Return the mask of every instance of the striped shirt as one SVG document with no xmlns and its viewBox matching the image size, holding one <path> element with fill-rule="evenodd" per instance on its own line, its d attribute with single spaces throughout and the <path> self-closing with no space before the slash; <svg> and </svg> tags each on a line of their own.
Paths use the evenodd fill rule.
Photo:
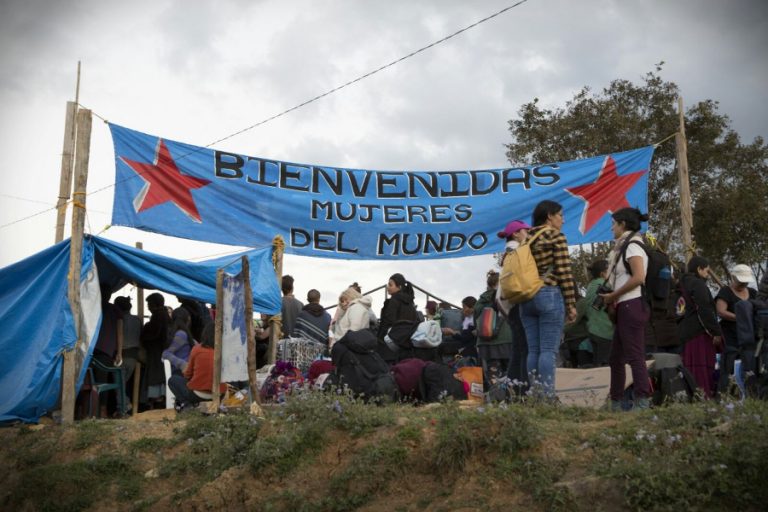
<svg viewBox="0 0 768 512">
<path fill-rule="evenodd" d="M 563 295 L 566 306 L 574 306 L 576 302 L 575 284 L 572 273 L 567 241 L 565 235 L 552 229 L 548 229 L 535 240 L 531 246 L 531 252 L 536 262 L 539 273 L 546 286 L 559 286 Z M 529 237 L 535 236 L 543 227 L 539 226 L 531 229 Z"/>
</svg>

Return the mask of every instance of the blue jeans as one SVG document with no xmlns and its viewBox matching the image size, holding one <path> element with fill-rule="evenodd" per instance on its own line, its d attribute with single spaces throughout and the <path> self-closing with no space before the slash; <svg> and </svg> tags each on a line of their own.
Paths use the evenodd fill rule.
<svg viewBox="0 0 768 512">
<path fill-rule="evenodd" d="M 527 364 L 527 360 L 528 350 L 525 331 L 520 314 L 520 305 L 516 305 L 509 310 L 508 320 L 512 333 L 512 353 L 508 367 L 508 377 L 512 380 L 517 380 L 518 382 L 527 383 L 528 379 Z"/>
<path fill-rule="evenodd" d="M 527 367 L 530 385 L 537 381 L 542 384 L 545 394 L 553 397 L 555 386 L 556 353 L 562 337 L 565 318 L 565 308 L 562 294 L 558 286 L 544 286 L 537 293 L 534 298 L 521 304 L 521 319 L 525 330 L 528 346 Z"/>
</svg>

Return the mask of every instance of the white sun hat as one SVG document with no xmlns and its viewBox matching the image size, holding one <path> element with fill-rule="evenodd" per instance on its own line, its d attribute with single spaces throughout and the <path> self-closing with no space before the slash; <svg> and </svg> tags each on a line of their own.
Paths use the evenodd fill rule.
<svg viewBox="0 0 768 512">
<path fill-rule="evenodd" d="M 740 283 L 744 283 L 755 282 L 755 277 L 750 267 L 744 264 L 736 264 L 730 271 L 731 276 Z"/>
</svg>

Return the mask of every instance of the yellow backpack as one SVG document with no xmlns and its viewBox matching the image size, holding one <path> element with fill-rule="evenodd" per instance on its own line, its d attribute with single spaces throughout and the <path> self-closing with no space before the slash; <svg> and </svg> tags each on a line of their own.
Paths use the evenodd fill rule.
<svg viewBox="0 0 768 512">
<path fill-rule="evenodd" d="M 531 300 L 544 284 L 539 274 L 536 262 L 531 252 L 531 245 L 540 235 L 551 228 L 546 227 L 524 242 L 515 250 L 506 254 L 499 280 L 502 298 L 512 304 L 517 304 Z"/>
</svg>

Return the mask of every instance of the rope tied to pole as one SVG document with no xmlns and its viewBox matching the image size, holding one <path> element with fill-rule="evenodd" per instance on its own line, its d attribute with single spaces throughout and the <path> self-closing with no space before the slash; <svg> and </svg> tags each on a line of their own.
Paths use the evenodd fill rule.
<svg viewBox="0 0 768 512">
<path fill-rule="evenodd" d="M 272 243 L 273 247 L 272 259 L 273 267 L 277 267 L 278 259 L 279 255 L 283 253 L 285 248 L 285 243 L 283 237 L 280 235 L 276 235 L 273 239 Z"/>
<path fill-rule="evenodd" d="M 658 148 L 660 145 L 676 136 L 679 133 L 677 132 L 674 133 L 666 137 L 660 141 L 654 144 L 653 145 L 654 148 Z"/>
</svg>

